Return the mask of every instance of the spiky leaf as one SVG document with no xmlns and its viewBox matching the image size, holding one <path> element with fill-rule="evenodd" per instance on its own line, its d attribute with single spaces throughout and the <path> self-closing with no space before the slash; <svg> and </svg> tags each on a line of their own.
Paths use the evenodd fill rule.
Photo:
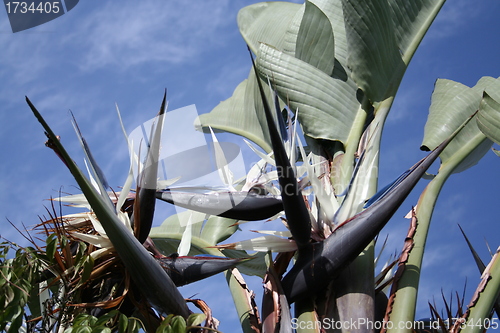
<svg viewBox="0 0 500 333">
<path fill-rule="evenodd" d="M 109 206 L 95 190 L 90 182 L 71 158 L 52 130 L 35 107 L 27 97 L 27 102 L 35 116 L 42 125 L 53 148 L 63 160 L 75 179 L 101 223 L 133 280 L 150 302 L 164 312 L 178 314 L 187 317 L 189 312 L 184 299 L 169 277 L 142 245 L 117 217 L 114 209 Z"/>
</svg>

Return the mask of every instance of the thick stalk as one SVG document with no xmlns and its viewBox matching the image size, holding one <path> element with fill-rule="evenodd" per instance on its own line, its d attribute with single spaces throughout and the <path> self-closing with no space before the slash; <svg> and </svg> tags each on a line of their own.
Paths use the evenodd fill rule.
<svg viewBox="0 0 500 333">
<path fill-rule="evenodd" d="M 338 178 L 332 179 L 332 183 L 335 187 L 336 193 L 342 193 L 348 185 L 351 178 L 354 167 L 355 154 L 357 150 L 360 139 L 363 133 L 363 129 L 367 118 L 367 112 L 365 111 L 368 106 L 367 100 L 359 109 L 353 124 L 353 127 L 345 143 L 345 150 L 340 167 L 340 173 L 337 174 Z"/>
<path fill-rule="evenodd" d="M 478 135 L 471 140 L 451 158 L 445 163 L 441 165 L 438 173 L 435 177 L 428 185 L 421 195 L 418 202 L 416 210 L 417 222 L 417 228 L 414 237 L 414 245 L 410 253 L 403 273 L 398 282 L 398 288 L 395 295 L 394 302 L 389 318 L 388 332 L 401 333 L 412 333 L 412 327 L 409 323 L 413 322 L 416 310 L 416 306 L 420 273 L 426 241 L 434 208 L 440 192 L 445 182 L 452 173 L 455 168 L 486 138 L 482 135 Z"/>
<path fill-rule="evenodd" d="M 372 332 L 364 323 L 374 321 L 374 260 L 373 242 L 340 274 L 339 278 L 335 280 L 334 287 L 337 292 L 336 303 L 338 318 L 333 318 L 337 322 L 342 323 L 340 332 Z M 340 327 L 338 323 L 334 328 Z M 339 332 L 335 329 L 334 332 Z"/>
<path fill-rule="evenodd" d="M 343 271 L 335 282 L 337 315 L 340 322 L 353 323 L 346 327 L 342 326 L 342 332 L 371 332 L 370 327 L 363 325 L 354 325 L 361 323 L 374 322 L 374 248 L 373 243 Z M 367 149 L 364 156 L 366 170 L 360 170 L 358 176 L 361 180 L 360 185 L 356 184 L 356 188 L 351 190 L 359 195 L 362 202 L 376 193 L 378 178 L 378 165 L 381 137 L 383 125 L 392 104 L 393 98 L 389 98 L 379 105 L 374 119 L 367 130 Z M 354 157 L 362 133 L 358 132 L 356 144 L 347 145 L 346 156 Z M 348 168 L 354 163 L 346 164 L 349 159 L 344 158 L 342 167 Z M 365 122 L 367 113 L 363 111 L 364 117 L 358 116 L 357 120 L 362 117 Z M 366 111 L 369 106 L 367 100 L 363 106 Z M 360 207 L 351 213 L 353 215 L 359 213 Z"/>
<path fill-rule="evenodd" d="M 234 268 L 235 269 L 226 271 L 226 280 L 235 304 L 236 311 L 237 311 L 243 333 L 254 333 L 261 330 L 258 326 L 258 319 L 255 315 L 256 307 L 252 303 L 253 299 L 250 298 L 249 291 L 244 283 L 238 270 Z M 253 328 L 257 326 L 257 329 Z"/>
<path fill-rule="evenodd" d="M 490 265 L 485 270 L 481 278 L 481 281 L 471 301 L 471 305 L 466 314 L 465 321 L 461 324 L 456 324 L 462 328 L 461 333 L 478 333 L 490 328 L 494 330 L 498 329 L 499 323 L 494 319 L 490 319 L 492 310 L 495 303 L 500 292 L 500 261 L 499 248 L 491 261 Z M 483 284 L 485 281 L 486 285 Z"/>
</svg>

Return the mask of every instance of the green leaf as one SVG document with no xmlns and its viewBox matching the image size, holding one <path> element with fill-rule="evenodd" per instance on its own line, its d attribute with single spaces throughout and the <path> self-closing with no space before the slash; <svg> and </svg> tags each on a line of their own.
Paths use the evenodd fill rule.
<svg viewBox="0 0 500 333">
<path fill-rule="evenodd" d="M 298 117 L 305 134 L 317 139 L 325 139 L 343 142 L 345 144 L 354 123 L 355 118 L 360 106 L 356 93 L 357 88 L 351 80 L 346 81 L 333 78 L 311 65 L 265 44 L 261 44 L 257 59 L 257 65 L 261 75 L 271 77 L 282 99 L 288 100 L 292 110 L 299 109 Z"/>
<path fill-rule="evenodd" d="M 379 102 L 390 96 L 395 92 L 406 67 L 403 61 L 396 42 L 394 24 L 391 19 L 390 7 L 387 1 L 355 1 L 343 0 L 343 5 L 349 53 L 348 64 L 352 71 L 352 76 L 354 80 L 372 102 Z"/>
<path fill-rule="evenodd" d="M 468 117 L 478 110 L 482 97 L 484 89 L 490 86 L 497 85 L 496 80 L 490 77 L 482 77 L 474 87 L 470 88 L 460 83 L 449 80 L 441 79 L 437 80 L 435 86 L 429 111 L 429 116 L 424 131 L 424 137 L 422 145 L 422 149 L 433 149 L 443 140 L 451 134 Z M 477 163 L 491 147 L 492 142 L 486 138 L 478 128 L 477 122 L 470 122 L 457 136 L 442 153 L 440 157 L 443 164 L 446 163 L 457 154 L 468 154 L 467 158 L 456 167 L 454 171 L 455 173 L 463 171 Z M 469 143 L 477 139 L 480 143 L 473 147 L 469 147 Z"/>
<path fill-rule="evenodd" d="M 308 28 L 304 27 L 301 33 L 301 43 L 311 42 L 309 32 L 329 36 L 331 43 L 330 49 L 333 50 L 333 34 L 335 34 L 335 54 L 327 51 L 324 58 L 319 55 L 311 55 L 305 50 L 306 46 L 302 44 L 298 52 L 330 74 L 333 65 L 333 76 L 338 82 L 329 82 L 325 87 L 321 87 L 325 76 L 333 81 L 329 76 L 315 67 L 293 57 L 296 52 L 295 43 L 298 37 L 305 10 L 305 5 L 297 9 L 294 18 L 289 17 L 289 28 L 281 40 L 279 36 L 284 30 L 274 29 L 275 20 L 282 22 L 282 12 L 271 12 L 274 7 L 266 5 L 244 8 L 239 14 L 246 19 L 241 19 L 240 26 L 241 33 L 254 52 L 258 51 L 261 42 L 299 62 L 309 66 L 297 73 L 288 87 L 277 87 L 282 100 L 288 102 L 290 90 L 296 90 L 295 97 L 309 96 L 310 90 L 318 90 L 317 94 L 303 104 L 292 102 L 292 108 L 299 106 L 299 118 L 306 134 L 314 138 L 342 141 L 344 144 L 360 106 L 356 95 L 358 88 L 348 75 L 346 67 L 347 49 L 345 38 L 345 31 L 341 7 L 338 1 L 327 1 L 317 0 L 308 5 L 312 8 L 303 23 L 311 23 L 311 15 L 317 18 L 321 17 L 321 24 L 319 28 L 312 25 Z M 248 79 L 238 86 L 231 98 L 220 104 L 211 113 L 199 116 L 197 124 L 198 128 L 210 126 L 217 129 L 245 136 L 256 143 L 269 153 L 270 143 L 267 131 L 261 132 L 265 128 L 264 113 L 260 103 L 253 102 L 260 99 L 256 85 L 256 78 L 251 72 Z M 302 80 L 316 80 L 316 71 L 323 74 L 319 82 L 310 87 L 311 82 L 301 84 Z M 268 71 L 262 70 L 263 74 L 274 81 L 275 73 L 273 68 Z M 318 44 L 314 49 L 319 50 L 324 46 Z M 263 36 L 269 31 L 272 37 Z M 315 72 L 308 75 L 311 67 Z M 264 28 L 265 24 L 273 28 Z M 333 99 L 336 103 L 330 104 Z M 301 109 L 306 109 L 303 114 Z M 247 10 L 250 14 L 244 14 Z M 330 24 L 326 24 L 329 18 Z M 268 89 L 264 89 L 267 95 Z"/>
<path fill-rule="evenodd" d="M 129 323 L 129 319 L 124 314 L 120 313 L 118 315 L 118 332 L 122 333 L 126 333 L 127 331 L 127 327 Z"/>
<path fill-rule="evenodd" d="M 206 315 L 201 313 L 194 313 L 190 315 L 187 320 L 187 326 L 197 326 L 201 324 L 206 318 Z"/>
<path fill-rule="evenodd" d="M 139 320 L 134 318 L 129 318 L 128 321 L 126 333 L 137 333 L 142 327 Z"/>
<path fill-rule="evenodd" d="M 311 0 L 310 2 L 316 5 L 328 18 L 332 27 L 332 31 L 334 38 L 335 63 L 334 68 L 333 77 L 346 80 L 348 75 L 347 63 L 348 51 L 346 35 L 346 30 L 344 20 L 344 13 L 342 8 L 342 4 L 340 0 Z"/>
<path fill-rule="evenodd" d="M 7 332 L 10 333 L 15 333 L 19 332 L 19 329 L 21 326 L 24 312 L 22 306 L 21 306 L 17 304 L 12 304 L 7 307 L 2 315 L 2 322 L 9 322 L 10 326 Z"/>
<path fill-rule="evenodd" d="M 41 301 L 40 298 L 41 292 L 40 283 L 36 283 L 33 287 L 30 293 L 29 298 L 28 305 L 30 312 L 34 318 L 42 315 Z"/>
<path fill-rule="evenodd" d="M 92 333 L 110 333 L 112 332 L 110 328 L 106 327 L 94 327 L 91 332 Z"/>
<path fill-rule="evenodd" d="M 443 4 L 444 0 L 437 1 L 433 0 L 404 1 L 396 0 L 388 1 L 342 0 L 348 46 L 348 65 L 352 72 L 352 76 L 354 80 L 372 102 L 379 102 L 395 94 L 406 68 L 422 38 Z"/>
<path fill-rule="evenodd" d="M 173 330 L 173 332 L 178 333 L 184 333 L 186 330 L 186 322 L 184 318 L 180 316 L 176 316 L 172 319 L 171 324 L 171 326 Z"/>
<path fill-rule="evenodd" d="M 12 321 L 8 331 L 6 332 L 9 333 L 17 333 L 22 331 L 21 329 L 24 319 L 22 315 L 23 314 L 20 314 Z"/>
<path fill-rule="evenodd" d="M 305 10 L 299 30 L 296 45 L 295 57 L 312 65 L 329 75 L 333 73 L 335 58 L 335 47 L 333 30 L 329 19 L 313 2 L 305 1 Z"/>
<path fill-rule="evenodd" d="M 235 220 L 216 216 L 211 216 L 206 222 L 200 234 L 200 238 L 204 240 L 208 243 L 215 245 L 225 240 L 235 233 L 238 229 L 238 227 Z"/>
<path fill-rule="evenodd" d="M 79 327 L 73 328 L 72 333 L 92 333 L 92 328 L 88 326 L 81 326 Z"/>
<path fill-rule="evenodd" d="M 408 64 L 422 39 L 446 0 L 415 0 L 411 1 L 393 0 L 388 0 L 389 5 L 394 28 L 396 42 L 402 55 L 403 61 Z"/>
<path fill-rule="evenodd" d="M 246 257 L 250 259 L 243 262 L 238 265 L 238 270 L 243 274 L 251 276 L 255 276 L 264 277 L 267 267 L 265 261 L 265 257 L 266 253 L 262 252 L 259 252 L 251 254 L 246 253 L 245 251 L 228 249 L 225 249 L 221 251 L 226 257 L 233 258 L 241 258 Z"/>
<path fill-rule="evenodd" d="M 88 277 L 89 278 L 94 266 L 94 261 L 92 257 L 90 256 L 88 256 L 85 260 L 83 264 L 83 270 L 81 280 L 83 282 L 87 281 Z"/>
<path fill-rule="evenodd" d="M 186 211 L 168 217 L 159 227 L 152 228 L 150 235 L 151 238 L 155 238 L 167 236 L 168 237 L 174 236 L 175 239 L 181 239 L 187 224 L 187 222 L 191 214 L 192 232 L 193 237 L 199 238 L 211 246 L 215 245 L 231 236 L 238 228 L 235 220 L 214 216 L 209 216 L 205 223 L 206 214 L 192 211 Z"/>
<path fill-rule="evenodd" d="M 477 118 L 477 124 L 479 129 L 491 140 L 500 145 L 500 103 L 488 94 L 488 90 L 483 93 L 483 97 L 481 101 Z"/>
<path fill-rule="evenodd" d="M 15 296 L 15 294 L 13 288 L 10 284 L 7 284 L 3 287 L 4 291 L 4 299 L 5 305 L 9 304 L 10 303 L 14 300 Z"/>
<path fill-rule="evenodd" d="M 270 54 L 265 54 L 266 59 L 257 59 L 260 73 L 274 80 L 280 75 L 278 89 L 281 98 L 286 101 L 293 94 L 292 109 L 299 107 L 299 119 L 304 128 L 305 134 L 314 138 L 339 141 L 345 144 L 354 127 L 354 120 L 360 109 L 360 102 L 364 96 L 356 91 L 361 87 L 372 102 L 378 102 L 394 96 L 406 67 L 444 1 L 423 0 L 409 1 L 392 0 L 388 2 L 336 0 L 313 0 L 300 7 L 284 4 L 267 3 L 249 6 L 241 10 L 239 16 L 240 30 L 246 42 L 255 53 L 259 50 L 259 43 L 265 44 L 268 49 L 275 50 Z M 250 92 L 256 90 L 249 88 L 250 80 L 239 86 L 233 97 L 222 103 L 208 115 L 202 115 L 198 120 L 198 128 L 207 126 L 245 136 L 269 152 L 269 139 L 261 134 L 262 115 L 258 109 L 257 117 L 252 112 L 255 108 L 250 100 L 250 95 L 243 95 L 243 89 Z M 311 69 L 292 56 L 297 56 L 314 65 Z M 317 65 L 327 73 L 322 76 L 313 71 Z M 321 43 L 313 44 L 312 36 L 321 37 Z M 329 74 L 339 82 L 329 82 L 325 77 Z M 319 54 L 322 48 L 327 51 L 323 55 Z M 351 73 L 357 82 L 352 81 Z M 329 71 L 333 65 L 333 74 Z M 330 27 L 325 21 L 330 20 Z M 250 131 L 246 134 L 247 125 Z"/>
<path fill-rule="evenodd" d="M 303 13 L 303 6 L 297 4 L 286 2 L 263 2 L 247 6 L 239 11 L 237 19 L 239 29 L 246 43 L 254 53 L 259 49 L 259 43 L 264 43 L 272 45 L 279 49 L 284 50 L 295 45 L 297 29 Z M 294 55 L 295 49 L 287 51 Z"/>
<path fill-rule="evenodd" d="M 162 322 L 157 329 L 156 332 L 157 333 L 169 332 L 168 328 L 170 328 L 170 324 L 174 316 L 172 315 L 168 315 Z"/>
<path fill-rule="evenodd" d="M 51 234 L 46 240 L 46 248 L 45 252 L 47 256 L 50 261 L 54 260 L 55 253 L 57 249 L 58 243 L 58 239 L 56 234 Z"/>
<path fill-rule="evenodd" d="M 118 312 L 117 310 L 113 310 L 101 316 L 96 320 L 95 325 L 96 326 L 104 326 L 119 313 Z"/>
<path fill-rule="evenodd" d="M 255 108 L 253 97 L 253 92 L 255 77 L 252 73 L 249 78 L 238 85 L 234 92 L 232 97 L 222 102 L 209 113 L 200 115 L 196 120 L 194 124 L 197 130 L 204 130 L 209 127 L 219 130 L 229 132 L 246 137 L 267 151 L 270 151 L 270 143 L 268 135 L 263 133 L 261 122 Z M 245 98 L 249 92 L 252 92 L 251 99 Z"/>
</svg>

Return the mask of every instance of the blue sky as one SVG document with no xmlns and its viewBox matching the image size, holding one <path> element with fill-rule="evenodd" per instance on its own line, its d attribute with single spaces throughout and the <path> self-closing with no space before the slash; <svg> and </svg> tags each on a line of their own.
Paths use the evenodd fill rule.
<svg viewBox="0 0 500 333">
<path fill-rule="evenodd" d="M 256 1 L 209 0 L 205 1 L 127 1 L 81 2 L 70 12 L 43 25 L 15 34 L 11 31 L 5 11 L 0 10 L 0 121 L 1 153 L 0 233 L 3 238 L 21 241 L 19 236 L 8 223 L 7 219 L 19 226 L 37 224 L 39 215 L 45 215 L 46 199 L 58 195 L 59 190 L 76 194 L 75 182 L 56 156 L 44 146 L 45 138 L 42 130 L 23 99 L 26 94 L 42 113 L 80 165 L 83 157 L 67 111 L 72 110 L 96 159 L 113 187 L 121 186 L 127 174 L 129 161 L 127 149 L 115 112 L 115 102 L 119 105 L 128 133 L 151 117 L 158 111 L 164 89 L 168 89 L 169 110 L 195 104 L 200 113 L 208 112 L 221 101 L 230 97 L 237 84 L 247 77 L 250 66 L 247 49 L 236 27 L 236 15 L 239 9 Z M 426 154 L 419 150 L 434 83 L 437 78 L 446 78 L 471 86 L 482 76 L 500 77 L 500 47 L 498 41 L 500 2 L 493 0 L 454 0 L 446 4 L 415 55 L 403 81 L 386 125 L 382 146 L 380 170 L 380 185 L 388 183 Z M 496 213 L 500 184 L 497 174 L 500 159 L 490 152 L 473 168 L 451 177 L 441 194 L 435 211 L 428 241 L 419 299 L 419 317 L 427 316 L 427 299 L 440 296 L 441 287 L 446 294 L 462 289 L 467 276 L 468 282 L 468 302 L 479 276 L 457 226 L 459 222 L 486 261 L 489 256 L 483 241 L 488 241 L 493 250 L 499 245 L 500 221 Z M 187 297 L 195 293 L 213 307 L 215 316 L 222 321 L 221 329 L 227 332 L 234 331 L 237 319 L 223 276 L 219 275 L 205 283 L 183 288 L 182 292 Z M 408 225 L 402 217 L 416 201 L 425 184 L 423 180 L 381 234 L 390 234 L 388 252 L 400 251 Z M 261 293 L 260 281 L 248 279 L 257 294 Z"/>
</svg>

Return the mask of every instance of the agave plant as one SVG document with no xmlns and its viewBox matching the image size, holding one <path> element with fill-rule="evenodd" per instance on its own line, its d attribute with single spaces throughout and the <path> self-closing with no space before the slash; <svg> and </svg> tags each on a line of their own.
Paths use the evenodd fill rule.
<svg viewBox="0 0 500 333">
<path fill-rule="evenodd" d="M 215 330 L 216 324 L 206 303 L 196 301 L 204 316 L 194 316 L 176 287 L 224 271 L 244 332 L 266 332 L 373 331 L 410 332 L 415 328 L 416 301 L 425 242 L 438 195 L 448 177 L 474 165 L 500 138 L 500 80 L 485 76 L 473 87 L 442 79 L 436 82 L 421 149 L 431 152 L 387 186 L 377 191 L 377 174 L 382 131 L 400 83 L 413 54 L 445 1 L 410 1 L 313 0 L 300 4 L 277 2 L 257 4 L 241 9 L 237 23 L 253 57 L 249 78 L 236 87 L 233 96 L 196 120 L 195 127 L 213 135 L 218 170 L 226 188 L 199 192 L 199 188 L 175 188 L 158 180 L 159 153 L 166 103 L 165 96 L 149 137 L 144 161 L 131 151 L 131 166 L 128 179 L 119 193 L 111 191 L 75 121 L 74 125 L 85 154 L 90 177 L 86 178 L 30 100 L 26 100 L 48 136 L 47 144 L 58 155 L 75 178 L 83 194 L 56 198 L 60 202 L 77 204 L 89 211 L 66 216 L 54 215 L 39 225 L 47 236 L 46 246 L 28 250 L 42 264 L 35 268 L 38 286 L 34 300 L 39 303 L 44 292 L 58 285 L 56 301 L 36 322 L 59 321 L 62 328 L 77 322 L 126 323 L 134 326 L 134 319 L 121 317 L 139 316 L 149 331 L 197 326 L 206 317 L 205 326 Z M 375 276 L 374 239 L 423 176 L 432 179 L 409 215 L 410 227 L 400 255 Z M 460 306 L 456 322 L 441 329 L 468 332 L 481 331 L 480 325 L 462 325 L 473 319 L 485 324 L 495 305 L 500 289 L 498 250 L 488 266 L 481 267 L 483 276 L 468 307 Z M 242 180 L 234 181 L 212 129 L 243 135 L 262 149 L 249 144 L 261 159 Z M 289 231 L 260 230 L 262 237 L 226 244 L 220 244 L 237 231 L 240 222 L 280 218 Z M 189 209 L 166 219 L 160 227 L 151 227 L 158 199 Z M 241 273 L 263 277 L 264 294 L 260 313 Z M 425 173 L 439 156 L 441 163 L 436 176 Z M 8 317 L 13 331 L 23 325 L 19 315 Z M 131 191 L 134 164 L 139 168 L 135 191 Z M 356 323 L 337 327 L 331 323 Z"/>
</svg>

